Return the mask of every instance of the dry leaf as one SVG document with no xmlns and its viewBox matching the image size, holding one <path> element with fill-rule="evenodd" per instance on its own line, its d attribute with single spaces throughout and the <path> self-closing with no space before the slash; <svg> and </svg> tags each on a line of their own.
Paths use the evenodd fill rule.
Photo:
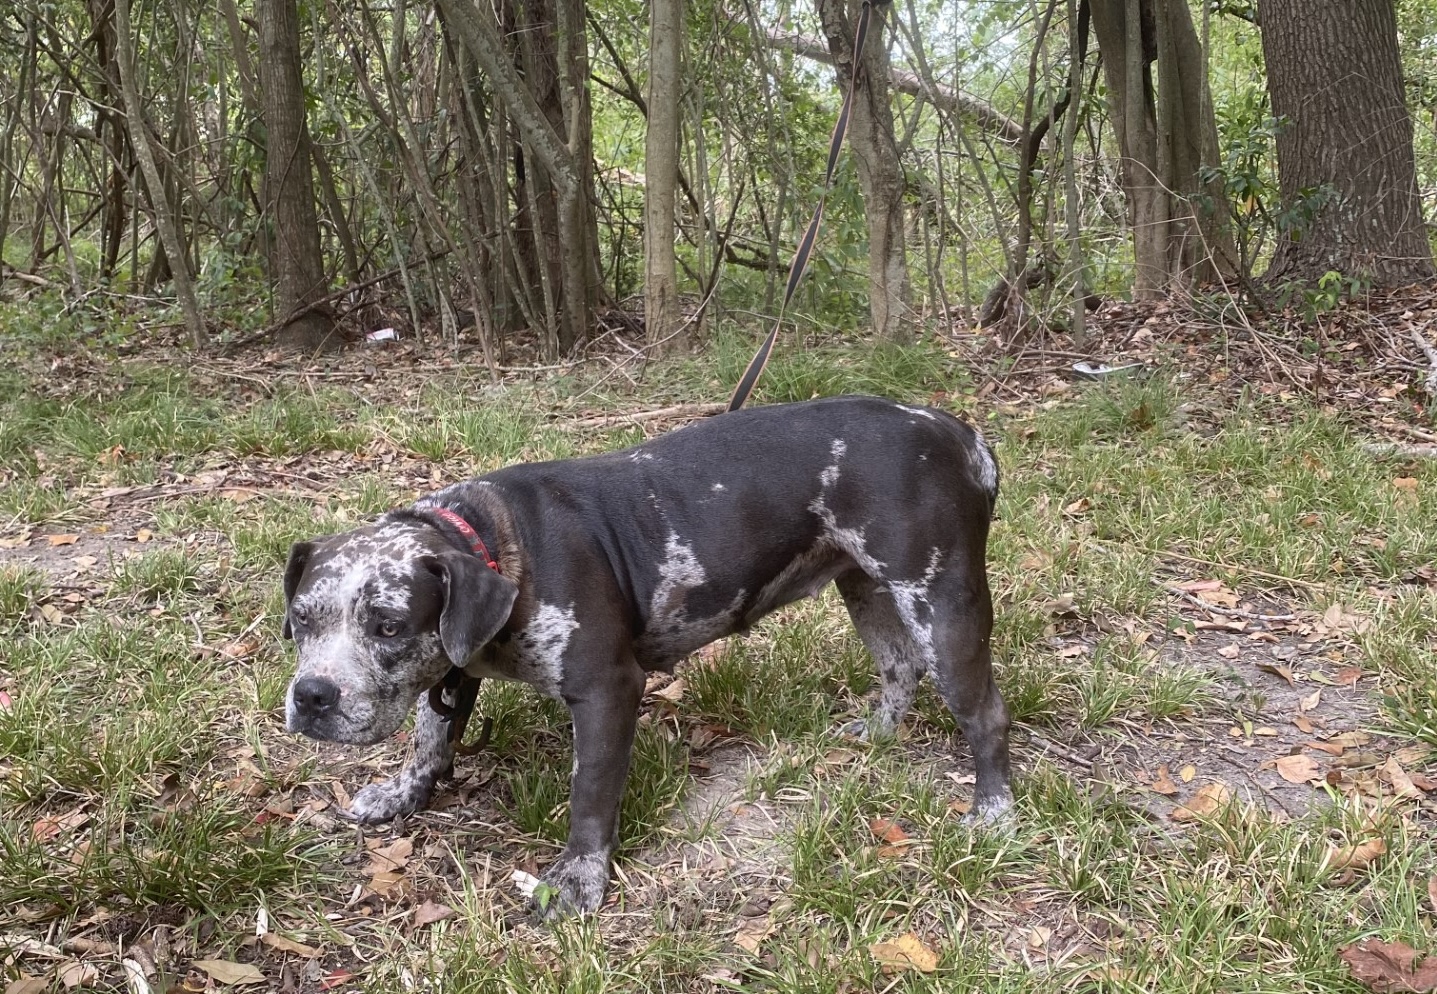
<svg viewBox="0 0 1437 994">
<path fill-rule="evenodd" d="M 937 969 L 939 958 L 938 954 L 910 931 L 889 941 L 875 943 L 869 946 L 870 953 L 874 959 L 883 969 L 885 973 L 893 973 L 903 970 L 914 970 L 924 973 L 931 973 Z"/>
<path fill-rule="evenodd" d="M 873 834 L 881 840 L 890 845 L 899 845 L 911 842 L 911 838 L 897 822 L 881 818 L 875 818 L 870 823 L 869 827 Z"/>
<path fill-rule="evenodd" d="M 92 986 L 100 979 L 99 969 L 93 964 L 76 960 L 71 960 L 60 965 L 56 971 L 56 976 L 67 989 Z"/>
<path fill-rule="evenodd" d="M 5 989 L 5 994 L 45 994 L 49 989 L 49 983 L 44 977 L 35 977 L 22 974 L 19 978 L 9 982 Z"/>
<path fill-rule="evenodd" d="M 1379 771 L 1381 779 L 1390 783 L 1396 797 L 1419 798 L 1423 796 L 1422 792 L 1417 788 L 1395 757 L 1389 757 Z"/>
<path fill-rule="evenodd" d="M 78 540 L 79 536 L 76 534 L 54 534 L 45 537 L 52 548 L 64 545 L 74 545 Z"/>
<path fill-rule="evenodd" d="M 1388 943 L 1375 939 L 1367 939 L 1339 950 L 1340 958 L 1348 965 L 1355 979 L 1379 994 L 1391 992 L 1429 992 L 1437 990 L 1437 956 L 1426 956 L 1420 968 L 1413 969 L 1418 954 L 1413 948 L 1401 942 Z"/>
<path fill-rule="evenodd" d="M 1179 772 L 1179 779 L 1184 783 L 1188 783 L 1192 781 L 1196 773 L 1195 765 L 1187 764 Z"/>
<path fill-rule="evenodd" d="M 686 688 L 685 680 L 681 677 L 671 680 L 665 687 L 652 692 L 652 696 L 676 705 L 682 698 Z"/>
<path fill-rule="evenodd" d="M 1282 678 L 1290 685 L 1295 686 L 1296 683 L 1294 675 L 1289 668 L 1280 664 L 1263 661 L 1256 662 L 1256 668 L 1261 671 L 1273 674 Z"/>
<path fill-rule="evenodd" d="M 381 846 L 378 839 L 370 840 L 367 847 L 370 861 L 364 872 L 370 875 L 401 870 L 405 867 L 413 851 L 413 840 L 408 838 L 400 838 L 387 846 Z"/>
<path fill-rule="evenodd" d="M 1176 796 L 1180 791 L 1178 784 L 1172 780 L 1168 766 L 1164 764 L 1158 767 L 1157 775 L 1149 788 L 1156 792 L 1168 796 Z"/>
<path fill-rule="evenodd" d="M 1218 655 L 1228 659 L 1237 659 L 1241 654 L 1241 650 L 1239 646 L 1235 644 L 1229 644 L 1218 649 L 1217 652 Z"/>
<path fill-rule="evenodd" d="M 417 929 L 452 917 L 455 913 L 451 907 L 430 900 L 415 909 L 414 924 Z"/>
<path fill-rule="evenodd" d="M 1326 866 L 1331 869 L 1346 869 L 1359 870 L 1367 868 L 1375 860 L 1387 852 L 1385 841 L 1380 838 L 1372 838 L 1352 846 L 1331 848 L 1326 857 Z"/>
<path fill-rule="evenodd" d="M 1311 720 L 1301 715 L 1293 719 L 1293 723 L 1298 729 L 1306 734 L 1311 735 L 1315 731 L 1315 727 Z"/>
<path fill-rule="evenodd" d="M 739 947 L 752 954 L 757 954 L 762 943 L 774 930 L 773 923 L 767 916 L 746 919 L 741 923 L 733 941 Z"/>
<path fill-rule="evenodd" d="M 356 976 L 353 972 L 343 969 L 339 969 L 322 976 L 319 987 L 324 992 L 349 983 L 354 980 Z"/>
<path fill-rule="evenodd" d="M 192 965 L 208 975 L 219 984 L 229 986 L 243 986 L 266 983 L 264 975 L 252 965 L 223 960 L 206 960 L 195 960 Z"/>
<path fill-rule="evenodd" d="M 360 899 L 371 896 L 376 896 L 388 899 L 397 899 L 405 894 L 411 885 L 409 880 L 402 871 L 380 871 L 372 875 L 370 879 L 361 890 Z"/>
<path fill-rule="evenodd" d="M 1305 754 L 1298 754 L 1279 757 L 1274 764 L 1278 773 L 1285 781 L 1295 784 L 1305 784 L 1321 776 L 1315 760 Z"/>
<path fill-rule="evenodd" d="M 35 822 L 32 828 L 32 836 L 35 841 L 40 842 L 48 841 L 63 832 L 73 830 L 82 827 L 90 821 L 90 815 L 81 808 L 77 808 L 63 815 L 43 817 Z"/>
<path fill-rule="evenodd" d="M 1190 801 L 1174 808 L 1170 815 L 1171 820 L 1178 822 L 1188 822 L 1210 816 L 1223 808 L 1231 800 L 1231 790 L 1222 782 L 1212 782 L 1202 786 Z"/>
<path fill-rule="evenodd" d="M 1309 695 L 1301 699 L 1299 706 L 1300 711 L 1305 712 L 1310 711 L 1319 705 L 1321 698 L 1322 690 L 1319 688 Z"/>
<path fill-rule="evenodd" d="M 285 937 L 273 932 L 266 932 L 260 939 L 264 944 L 281 951 L 286 952 L 305 958 L 314 958 L 320 955 L 319 949 Z"/>
</svg>

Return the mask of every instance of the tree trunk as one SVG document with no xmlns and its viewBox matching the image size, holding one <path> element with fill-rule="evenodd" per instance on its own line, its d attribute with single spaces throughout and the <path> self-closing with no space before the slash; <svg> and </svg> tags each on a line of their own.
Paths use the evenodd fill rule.
<svg viewBox="0 0 1437 994">
<path fill-rule="evenodd" d="M 260 76 L 266 134 L 265 197 L 274 227 L 272 271 L 276 279 L 275 317 L 284 322 L 276 336 L 279 345 L 304 350 L 337 349 L 342 343 L 328 314 L 316 308 L 287 321 L 296 311 L 325 295 L 327 289 L 312 179 L 311 156 L 300 62 L 300 38 L 296 0 L 256 0 L 256 14 L 260 29 Z"/>
<path fill-rule="evenodd" d="M 645 162 L 645 211 L 644 244 L 646 273 L 645 296 L 645 324 L 650 345 L 675 347 L 683 343 L 669 340 L 678 327 L 677 276 L 675 250 L 675 199 L 678 174 L 680 73 L 684 0 L 651 0 L 651 7 Z"/>
<path fill-rule="evenodd" d="M 1393 0 L 1259 0 L 1261 34 L 1273 114 L 1288 121 L 1277 133 L 1279 183 L 1285 210 L 1291 211 L 1314 189 L 1330 183 L 1332 195 L 1299 230 L 1279 239 L 1267 279 L 1315 281 L 1328 271 L 1367 275 L 1377 284 L 1396 285 L 1433 276 L 1432 252 L 1425 233 L 1415 173 L 1412 124 L 1405 103 Z"/>
<path fill-rule="evenodd" d="M 870 308 L 873 331 L 882 338 L 899 341 L 911 338 L 910 291 L 907 269 L 903 207 L 904 179 L 896 141 L 889 95 L 889 59 L 883 36 L 883 7 L 874 6 L 861 69 L 855 73 L 852 43 L 860 3 L 841 0 L 814 0 L 842 90 L 856 85 L 848 136 L 862 192 L 869 243 Z"/>
<path fill-rule="evenodd" d="M 207 336 L 205 323 L 196 298 L 187 265 L 183 242 L 175 215 L 171 213 L 163 182 L 150 139 L 134 75 L 135 68 L 129 0 L 115 0 L 116 57 L 131 144 L 141 168 L 156 226 L 165 255 L 170 261 L 171 277 L 192 343 L 198 347 L 205 343 Z"/>
<path fill-rule="evenodd" d="M 1221 190 L 1205 188 L 1198 177 L 1201 165 L 1216 163 L 1217 139 L 1200 44 L 1185 0 L 1090 0 L 1092 24 L 1102 57 L 1122 163 L 1122 181 L 1132 223 L 1135 263 L 1133 295 L 1139 299 L 1160 297 L 1172 283 L 1202 282 L 1235 272 L 1236 255 L 1230 232 L 1207 205 L 1222 203 Z"/>
</svg>

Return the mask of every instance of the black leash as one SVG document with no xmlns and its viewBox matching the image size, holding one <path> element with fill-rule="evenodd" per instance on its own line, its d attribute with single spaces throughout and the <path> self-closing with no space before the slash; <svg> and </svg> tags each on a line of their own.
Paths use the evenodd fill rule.
<svg viewBox="0 0 1437 994">
<path fill-rule="evenodd" d="M 851 115 L 854 96 L 863 67 L 863 53 L 874 6 L 887 5 L 890 0 L 864 0 L 854 36 L 852 77 L 830 139 L 824 184 L 812 218 L 792 260 L 783 298 L 775 324 L 748 365 L 737 386 L 729 403 L 728 412 L 736 411 L 746 403 L 767 363 L 782 325 L 785 312 L 807 267 L 820 227 L 827 194 L 831 187 Z"/>
</svg>

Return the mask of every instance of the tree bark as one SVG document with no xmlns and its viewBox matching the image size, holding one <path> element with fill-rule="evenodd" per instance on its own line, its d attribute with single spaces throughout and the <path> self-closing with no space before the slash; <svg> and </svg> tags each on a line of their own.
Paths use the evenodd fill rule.
<svg viewBox="0 0 1437 994">
<path fill-rule="evenodd" d="M 129 0 L 115 0 L 116 40 L 116 58 L 131 145 L 140 164 L 164 255 L 168 258 L 172 280 L 192 344 L 202 347 L 207 337 L 205 322 L 193 289 L 185 252 L 176 217 L 171 212 L 153 149 L 134 77 L 134 58 Z"/>
<path fill-rule="evenodd" d="M 1122 161 L 1122 182 L 1129 207 L 1135 253 L 1134 296 L 1142 300 L 1162 296 L 1171 284 L 1201 282 L 1234 273 L 1236 256 L 1230 232 L 1208 205 L 1222 202 L 1220 189 L 1206 188 L 1198 177 L 1201 165 L 1216 163 L 1217 137 L 1200 46 L 1186 0 L 1090 0 L 1092 24 L 1102 57 Z"/>
<path fill-rule="evenodd" d="M 883 36 L 883 7 L 874 6 L 861 69 L 855 73 L 852 39 L 861 3 L 842 0 L 815 0 L 841 89 L 856 87 L 848 136 L 863 196 L 865 219 L 868 233 L 870 310 L 874 333 L 886 339 L 903 342 L 912 336 L 903 208 L 904 178 L 896 140 L 889 96 L 889 59 Z"/>
<path fill-rule="evenodd" d="M 671 339 L 678 325 L 677 274 L 675 251 L 675 204 L 679 165 L 679 104 L 683 0 L 651 0 L 645 167 L 645 320 L 648 343 L 659 348 L 676 347 L 683 343 Z"/>
<path fill-rule="evenodd" d="M 266 133 L 265 198 L 274 223 L 273 272 L 276 282 L 275 318 L 283 322 L 275 338 L 280 345 L 307 351 L 339 348 L 342 343 L 326 310 L 317 307 L 298 314 L 301 308 L 325 296 L 327 289 L 312 179 L 311 155 L 300 60 L 300 36 L 296 0 L 256 0 L 256 14 L 260 29 L 260 77 Z"/>
<path fill-rule="evenodd" d="M 1433 276 L 1432 252 L 1424 230 L 1415 172 L 1412 125 L 1405 102 L 1393 0 L 1259 0 L 1261 34 L 1273 114 L 1287 122 L 1276 134 L 1280 186 L 1285 209 L 1290 211 L 1311 190 L 1330 183 L 1333 197 L 1288 237 L 1280 237 L 1267 279 L 1315 281 L 1328 271 L 1368 275 L 1376 284 L 1402 284 Z"/>
</svg>

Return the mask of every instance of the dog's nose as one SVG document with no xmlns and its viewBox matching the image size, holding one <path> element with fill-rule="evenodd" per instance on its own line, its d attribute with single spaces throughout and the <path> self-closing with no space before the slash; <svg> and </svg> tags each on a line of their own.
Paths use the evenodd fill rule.
<svg viewBox="0 0 1437 994">
<path fill-rule="evenodd" d="M 329 679 L 310 676 L 296 681 L 292 690 L 294 704 L 298 712 L 306 716 L 317 717 L 334 709 L 338 704 L 341 694 L 339 686 Z"/>
</svg>

